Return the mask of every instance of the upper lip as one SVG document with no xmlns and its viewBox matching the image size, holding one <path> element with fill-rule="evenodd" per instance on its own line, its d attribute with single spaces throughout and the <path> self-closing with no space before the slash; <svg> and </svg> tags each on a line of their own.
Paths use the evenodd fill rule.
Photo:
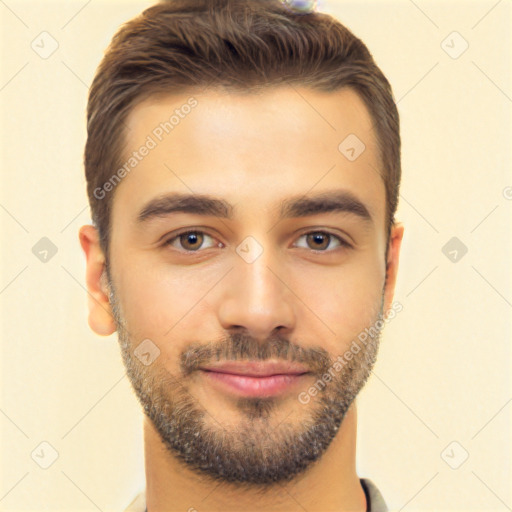
<svg viewBox="0 0 512 512">
<path fill-rule="evenodd" d="M 221 362 L 210 365 L 199 367 L 203 370 L 239 375 L 259 377 L 266 377 L 274 375 L 298 375 L 308 373 L 308 369 L 304 366 L 298 363 L 282 361 L 248 361 L 244 362 L 238 361 L 231 361 L 227 362 Z"/>
</svg>

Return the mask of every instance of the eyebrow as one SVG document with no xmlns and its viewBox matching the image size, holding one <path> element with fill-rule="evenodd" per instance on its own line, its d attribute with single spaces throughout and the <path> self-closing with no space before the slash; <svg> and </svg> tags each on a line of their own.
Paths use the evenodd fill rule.
<svg viewBox="0 0 512 512">
<path fill-rule="evenodd" d="M 137 217 L 138 223 L 144 223 L 154 218 L 165 217 L 175 213 L 185 213 L 230 219 L 234 218 L 234 206 L 225 200 L 216 198 L 210 195 L 198 194 L 171 193 L 150 200 L 141 210 Z M 308 195 L 294 197 L 284 200 L 280 204 L 280 219 L 296 218 L 309 216 L 324 213 L 340 212 L 352 214 L 369 223 L 373 222 L 369 209 L 353 193 L 342 190 L 326 192 L 314 195 Z"/>
</svg>

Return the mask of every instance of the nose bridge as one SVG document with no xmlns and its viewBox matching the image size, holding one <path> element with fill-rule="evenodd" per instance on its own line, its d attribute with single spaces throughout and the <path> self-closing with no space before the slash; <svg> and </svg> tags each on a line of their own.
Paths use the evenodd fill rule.
<svg viewBox="0 0 512 512">
<path fill-rule="evenodd" d="M 269 246 L 265 247 L 253 237 L 248 237 L 236 247 L 236 252 L 233 262 L 234 268 L 229 274 L 229 284 L 219 306 L 219 319 L 225 329 L 231 329 L 237 327 L 243 327 L 254 337 L 264 339 L 270 336 L 276 328 L 291 329 L 295 323 L 293 296 L 285 284 L 286 280 L 284 269 L 278 253 Z"/>
</svg>

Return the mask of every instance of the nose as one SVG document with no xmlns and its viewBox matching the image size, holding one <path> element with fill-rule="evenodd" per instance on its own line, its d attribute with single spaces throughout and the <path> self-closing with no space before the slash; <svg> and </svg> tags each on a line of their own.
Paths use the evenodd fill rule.
<svg viewBox="0 0 512 512">
<path fill-rule="evenodd" d="M 287 279 L 283 268 L 267 249 L 254 262 L 248 262 L 235 254 L 234 267 L 226 277 L 227 281 L 222 288 L 223 292 L 218 305 L 218 315 L 221 326 L 227 331 L 244 330 L 246 334 L 261 342 L 263 342 L 276 333 L 287 334 L 295 328 L 296 318 L 296 312 L 294 306 L 293 293 L 286 283 Z"/>
</svg>

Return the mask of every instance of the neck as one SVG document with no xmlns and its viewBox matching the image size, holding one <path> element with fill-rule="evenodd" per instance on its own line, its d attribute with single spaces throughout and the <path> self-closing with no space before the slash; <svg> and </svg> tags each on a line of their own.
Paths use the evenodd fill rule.
<svg viewBox="0 0 512 512">
<path fill-rule="evenodd" d="M 219 483 L 203 477 L 185 466 L 169 453 L 150 421 L 145 417 L 144 430 L 146 485 L 146 500 L 148 512 L 162 512 L 172 510 L 222 512 L 254 511 L 263 512 L 301 512 L 305 509 L 309 512 L 331 512 L 351 511 L 364 512 L 366 508 L 366 499 L 355 469 L 356 429 L 357 425 L 355 401 L 348 411 L 335 438 L 323 456 L 305 472 L 290 482 L 278 483 L 264 492 L 243 488 L 231 483 Z"/>
</svg>

